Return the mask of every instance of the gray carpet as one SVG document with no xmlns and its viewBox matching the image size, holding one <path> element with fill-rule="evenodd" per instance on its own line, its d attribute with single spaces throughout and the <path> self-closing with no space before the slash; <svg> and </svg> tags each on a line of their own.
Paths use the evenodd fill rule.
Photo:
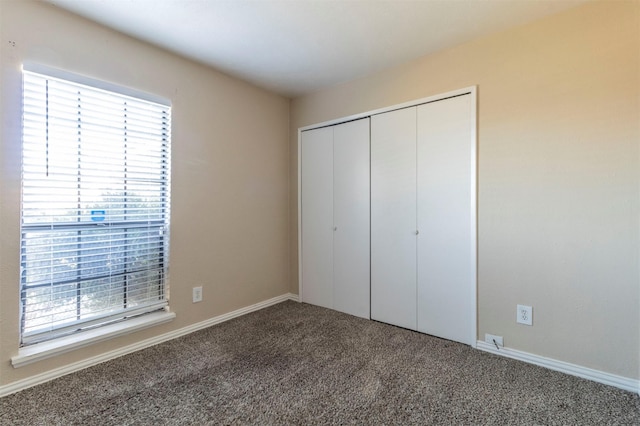
<svg viewBox="0 0 640 426">
<path fill-rule="evenodd" d="M 0 425 L 142 425 L 277 424 L 441 424 L 640 425 L 640 397 L 635 394 L 472 349 L 467 346 L 304 304 L 286 302 L 210 328 L 70 375 L 0 399 Z"/>
</svg>

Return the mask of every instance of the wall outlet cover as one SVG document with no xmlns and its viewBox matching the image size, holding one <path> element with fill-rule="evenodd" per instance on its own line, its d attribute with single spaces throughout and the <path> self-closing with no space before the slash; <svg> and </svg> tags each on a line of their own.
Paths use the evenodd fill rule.
<svg viewBox="0 0 640 426">
<path fill-rule="evenodd" d="M 523 305 L 517 305 L 517 317 L 516 319 L 517 323 L 523 324 L 531 326 L 532 324 L 532 308 L 531 306 Z"/>
<path fill-rule="evenodd" d="M 499 336 L 490 334 L 486 333 L 488 334 L 485 334 L 485 343 L 489 344 L 493 346 L 498 345 L 498 347 L 504 347 L 503 340 L 503 336 Z"/>
<path fill-rule="evenodd" d="M 200 286 L 196 287 L 193 287 L 192 292 L 192 302 L 195 303 L 200 302 L 203 300 L 202 287 Z"/>
</svg>

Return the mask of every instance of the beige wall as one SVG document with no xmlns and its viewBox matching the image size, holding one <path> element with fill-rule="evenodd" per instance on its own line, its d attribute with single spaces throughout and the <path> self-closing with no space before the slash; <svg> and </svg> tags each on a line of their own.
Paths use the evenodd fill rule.
<svg viewBox="0 0 640 426">
<path fill-rule="evenodd" d="M 639 378 L 640 314 L 639 244 L 640 38 L 640 2 L 604 2 L 585 5 L 512 30 L 473 41 L 393 69 L 291 101 L 290 159 L 291 177 L 291 291 L 297 293 L 297 128 L 472 85 L 478 85 L 478 149 L 479 337 L 487 333 L 502 335 L 508 347 L 632 378 Z M 515 324 L 515 312 L 517 303 L 534 306 L 534 327 Z"/>
<path fill-rule="evenodd" d="M 289 104 L 288 100 L 104 28 L 50 6 L 28 1 L 0 1 L 1 52 L 0 85 L 0 386 L 8 383 L 216 316 L 288 292 L 288 128 Z M 9 359 L 18 351 L 18 320 L 21 105 L 21 62 L 30 60 L 159 95 L 171 100 L 173 106 L 170 307 L 178 316 L 173 322 L 18 369 L 11 367 Z M 191 286 L 203 285 L 204 303 L 191 304 Z"/>
</svg>

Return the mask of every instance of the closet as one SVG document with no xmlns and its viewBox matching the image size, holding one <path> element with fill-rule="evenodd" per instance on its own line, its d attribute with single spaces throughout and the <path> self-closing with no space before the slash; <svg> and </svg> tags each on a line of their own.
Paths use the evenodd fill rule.
<svg viewBox="0 0 640 426">
<path fill-rule="evenodd" d="M 301 291 L 302 301 L 369 319 L 370 281 L 370 180 L 369 119 L 366 118 L 337 125 L 302 131 L 300 141 L 300 181 L 301 193 L 300 214 L 301 280 L 303 284 Z"/>
<path fill-rule="evenodd" d="M 300 287 L 301 301 L 326 307 L 475 346 L 476 334 L 476 107 L 475 88 L 469 88 L 356 116 L 357 120 L 301 129 L 299 141 L 299 199 Z"/>
</svg>

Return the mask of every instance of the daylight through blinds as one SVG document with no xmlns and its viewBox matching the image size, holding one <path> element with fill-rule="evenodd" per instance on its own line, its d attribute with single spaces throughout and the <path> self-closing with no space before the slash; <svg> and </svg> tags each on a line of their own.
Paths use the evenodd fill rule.
<svg viewBox="0 0 640 426">
<path fill-rule="evenodd" d="M 21 337 L 24 345 L 163 308 L 166 304 L 165 286 L 168 250 L 170 151 L 170 106 L 163 105 L 31 72 L 25 71 L 23 90 L 23 141 L 21 249 Z"/>
</svg>

